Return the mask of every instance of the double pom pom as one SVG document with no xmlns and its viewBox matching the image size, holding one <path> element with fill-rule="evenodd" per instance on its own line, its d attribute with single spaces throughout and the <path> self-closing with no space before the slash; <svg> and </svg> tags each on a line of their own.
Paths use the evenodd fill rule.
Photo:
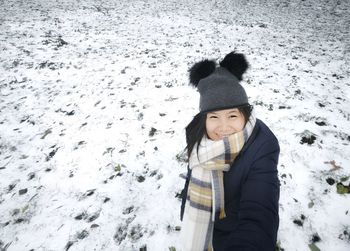
<svg viewBox="0 0 350 251">
<path fill-rule="evenodd" d="M 242 80 L 243 75 L 249 67 L 248 63 L 244 55 L 239 53 L 232 52 L 227 54 L 224 59 L 220 62 L 220 66 L 225 68 L 235 76 L 238 80 Z M 215 61 L 207 59 L 196 63 L 191 67 L 189 71 L 189 75 L 190 83 L 195 87 L 197 87 L 200 80 L 207 77 L 213 73 L 216 69 L 216 65 Z"/>
</svg>

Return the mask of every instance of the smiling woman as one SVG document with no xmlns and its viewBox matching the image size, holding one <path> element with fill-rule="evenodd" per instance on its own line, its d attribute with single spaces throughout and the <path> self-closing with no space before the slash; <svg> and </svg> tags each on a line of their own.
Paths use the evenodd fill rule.
<svg viewBox="0 0 350 251">
<path fill-rule="evenodd" d="M 235 133 L 242 131 L 244 127 L 246 122 L 243 114 L 236 108 L 228 109 L 217 111 L 209 112 L 206 117 L 206 131 L 209 138 L 214 141 L 221 140 L 225 137 L 227 137 Z"/>
<path fill-rule="evenodd" d="M 186 128 L 187 151 L 189 160 L 187 179 L 182 195 L 181 217 L 183 221 L 181 237 L 182 246 L 184 251 L 225 250 L 235 251 L 244 250 L 272 251 L 275 247 L 279 222 L 278 210 L 279 192 L 279 183 L 277 171 L 277 166 L 279 154 L 279 144 L 275 136 L 261 120 L 256 119 L 244 88 L 240 84 L 242 76 L 249 66 L 244 55 L 231 52 L 220 63 L 219 68 L 214 61 L 207 60 L 194 64 L 190 70 L 190 81 L 198 90 L 200 94 L 200 112 L 193 119 Z"/>
</svg>

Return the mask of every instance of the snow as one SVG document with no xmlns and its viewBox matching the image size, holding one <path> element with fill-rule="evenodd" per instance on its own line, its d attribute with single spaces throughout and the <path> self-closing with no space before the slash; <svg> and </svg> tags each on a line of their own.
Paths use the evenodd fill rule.
<svg viewBox="0 0 350 251">
<path fill-rule="evenodd" d="M 350 104 L 349 35 L 350 1 L 309 0 L 213 1 L 174 0 L 102 1 L 51 0 L 21 1 L 9 0 L 0 3 L 0 250 L 146 250 L 167 250 L 171 247 L 179 248 L 180 202 L 176 195 L 181 191 L 184 181 L 178 176 L 187 169 L 180 157 L 185 145 L 184 128 L 198 111 L 198 93 L 188 86 L 188 68 L 195 62 L 204 58 L 219 59 L 234 49 L 245 54 L 251 66 L 243 82 L 258 117 L 267 123 L 279 139 L 281 148 L 279 174 L 281 182 L 279 244 L 281 250 L 310 250 L 309 245 L 313 243 L 321 250 L 341 251 L 350 249 L 350 195 L 337 193 L 337 182 L 349 186 L 350 166 Z M 307 140 L 315 137 L 314 142 L 301 144 L 302 137 Z M 328 177 L 336 182 L 331 185 L 327 182 Z M 312 237 L 316 235 L 320 237 L 319 242 Z"/>
</svg>

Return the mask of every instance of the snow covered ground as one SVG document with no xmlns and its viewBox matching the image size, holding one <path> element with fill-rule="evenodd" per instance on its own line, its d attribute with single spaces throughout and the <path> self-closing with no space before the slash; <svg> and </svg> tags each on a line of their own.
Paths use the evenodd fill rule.
<svg viewBox="0 0 350 251">
<path fill-rule="evenodd" d="M 187 169 L 181 154 L 184 147 L 184 128 L 198 110 L 198 93 L 188 86 L 187 69 L 195 62 L 204 58 L 220 59 L 233 49 L 246 54 L 251 66 L 243 83 L 256 110 L 257 116 L 268 124 L 279 138 L 281 147 L 279 174 L 281 182 L 279 248 L 286 251 L 319 250 L 350 251 L 350 107 L 350 2 L 346 0 L 237 0 L 233 1 L 155 0 L 85 0 L 0 0 L 0 250 L 163 250 L 178 250 L 180 193 L 184 181 L 178 176 Z"/>
</svg>

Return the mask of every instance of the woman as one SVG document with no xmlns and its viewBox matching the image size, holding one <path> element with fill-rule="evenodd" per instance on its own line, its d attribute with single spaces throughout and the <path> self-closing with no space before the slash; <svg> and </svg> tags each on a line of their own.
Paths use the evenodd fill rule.
<svg viewBox="0 0 350 251">
<path fill-rule="evenodd" d="M 187 150 L 189 161 L 188 172 L 182 198 L 181 217 L 183 221 L 181 237 L 183 250 L 199 251 L 208 250 L 223 251 L 239 251 L 243 250 L 270 251 L 275 249 L 279 219 L 278 213 L 279 185 L 277 169 L 278 159 L 280 151 L 278 141 L 274 135 L 262 121 L 255 118 L 252 108 L 249 104 L 246 92 L 240 84 L 242 76 L 249 66 L 244 55 L 230 52 L 217 68 L 215 61 L 204 60 L 193 65 L 190 70 L 190 83 L 197 87 L 200 94 L 200 111 L 189 124 L 186 129 Z"/>
</svg>

